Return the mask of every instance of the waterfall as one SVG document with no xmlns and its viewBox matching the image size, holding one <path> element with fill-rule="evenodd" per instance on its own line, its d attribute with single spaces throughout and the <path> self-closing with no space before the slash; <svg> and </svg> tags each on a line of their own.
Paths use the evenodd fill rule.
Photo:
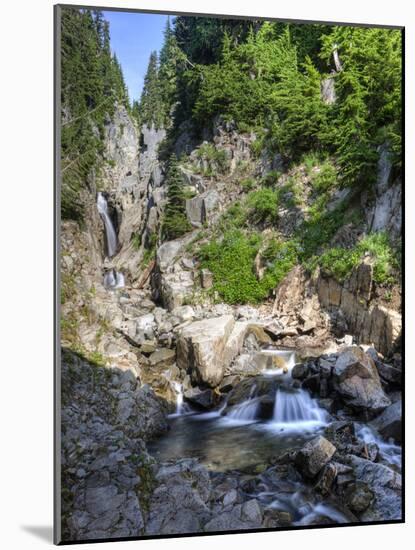
<svg viewBox="0 0 415 550">
<path fill-rule="evenodd" d="M 113 224 L 108 212 L 108 204 L 106 199 L 102 193 L 98 191 L 97 198 L 97 209 L 104 222 L 107 246 L 108 257 L 110 258 L 115 255 L 117 248 L 118 241 L 117 240 L 117 236 Z M 105 287 L 109 289 L 114 289 L 123 288 L 125 285 L 124 275 L 113 268 L 104 273 L 103 283 Z"/>
<path fill-rule="evenodd" d="M 183 389 L 182 384 L 174 381 L 172 383 L 174 389 L 176 393 L 176 409 L 175 414 L 179 415 L 182 414 L 183 410 Z"/>
<path fill-rule="evenodd" d="M 294 351 L 290 350 L 283 350 L 268 349 L 260 351 L 261 355 L 270 356 L 272 364 L 271 368 L 267 368 L 263 370 L 263 374 L 269 375 L 280 374 L 286 374 L 290 376 L 291 371 L 296 363 L 296 355 Z"/>
<path fill-rule="evenodd" d="M 226 416 L 235 420 L 251 421 L 255 420 L 258 412 L 259 406 L 259 399 L 255 397 L 256 387 L 255 383 L 251 388 L 250 393 L 248 399 L 239 404 L 233 406 L 229 413 Z"/>
<path fill-rule="evenodd" d="M 386 442 L 373 430 L 369 426 L 365 425 L 361 425 L 356 433 L 357 437 L 362 440 L 363 440 L 365 444 L 376 444 L 383 459 L 391 465 L 401 466 L 402 458 L 402 450 L 400 446 L 395 444 L 392 442 Z"/>
<path fill-rule="evenodd" d="M 107 271 L 104 276 L 104 286 L 111 289 L 122 288 L 125 286 L 125 282 L 124 275 L 114 269 L 110 269 L 112 270 Z"/>
<path fill-rule="evenodd" d="M 117 245 L 117 236 L 111 219 L 108 212 L 108 205 L 107 201 L 102 193 L 98 191 L 97 200 L 97 207 L 98 211 L 102 218 L 104 222 L 107 242 L 107 247 L 108 257 L 111 258 L 116 253 Z"/>
<path fill-rule="evenodd" d="M 286 389 L 282 387 L 277 388 L 275 399 L 273 419 L 273 423 L 279 426 L 294 429 L 301 429 L 309 427 L 316 427 L 320 425 L 324 425 L 326 421 L 326 414 L 325 410 L 319 407 L 315 400 L 312 399 L 307 391 L 302 389 Z"/>
</svg>

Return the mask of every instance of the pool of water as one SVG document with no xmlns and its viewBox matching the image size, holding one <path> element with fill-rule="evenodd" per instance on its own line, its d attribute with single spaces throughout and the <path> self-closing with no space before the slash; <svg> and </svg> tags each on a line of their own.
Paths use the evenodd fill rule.
<svg viewBox="0 0 415 550">
<path fill-rule="evenodd" d="M 272 457 L 278 457 L 288 450 L 298 449 L 323 429 L 321 425 L 312 422 L 298 427 L 286 426 L 270 421 L 247 421 L 231 418 L 215 413 L 179 415 L 170 418 L 170 429 L 168 433 L 159 439 L 149 444 L 149 452 L 160 461 L 190 457 L 198 458 L 209 469 L 213 471 L 226 471 L 234 469 L 242 469 L 254 465 L 266 463 Z"/>
</svg>

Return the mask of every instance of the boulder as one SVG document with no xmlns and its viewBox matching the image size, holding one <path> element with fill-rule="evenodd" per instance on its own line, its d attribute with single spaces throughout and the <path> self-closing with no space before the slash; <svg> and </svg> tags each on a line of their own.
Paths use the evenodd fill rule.
<svg viewBox="0 0 415 550">
<path fill-rule="evenodd" d="M 212 216 L 217 210 L 219 203 L 220 197 L 216 190 L 211 190 L 186 201 L 186 211 L 187 217 L 191 225 L 195 227 L 201 227 L 205 222 L 209 222 Z"/>
<path fill-rule="evenodd" d="M 361 521 L 379 521 L 398 520 L 402 519 L 402 488 L 401 475 L 390 468 L 382 464 L 373 462 L 356 456 L 350 455 L 350 464 L 353 468 L 356 479 L 366 484 L 374 494 L 374 499 L 368 507 L 360 516 Z"/>
<path fill-rule="evenodd" d="M 330 460 L 336 451 L 336 447 L 332 443 L 322 436 L 318 436 L 305 444 L 305 446 L 297 452 L 295 459 L 295 463 L 297 467 L 305 477 L 311 478 L 315 477 Z"/>
<path fill-rule="evenodd" d="M 373 360 L 358 347 L 354 346 L 344 349 L 339 355 L 333 368 L 333 382 L 335 390 L 339 393 L 347 405 L 359 410 L 367 410 L 374 413 L 380 412 L 392 403 L 383 391 L 379 376 Z"/>
<path fill-rule="evenodd" d="M 204 409 L 210 409 L 215 405 L 216 401 L 214 392 L 210 389 L 201 390 L 198 388 L 190 388 L 184 392 L 184 396 L 186 400 L 195 405 Z"/>
<path fill-rule="evenodd" d="M 178 336 L 177 351 L 177 361 L 179 368 L 189 371 L 193 382 L 199 384 L 215 387 L 222 381 L 225 370 L 231 359 L 230 354 L 226 354 L 226 349 L 227 343 L 235 324 L 233 317 L 229 314 L 224 316 L 202 320 L 191 323 L 183 328 Z"/>
<path fill-rule="evenodd" d="M 211 485 L 208 471 L 194 459 L 185 459 L 172 463 L 162 464 L 155 477 L 154 481 L 156 488 L 148 498 L 148 516 L 145 534 L 150 535 L 177 534 L 192 533 L 201 531 L 203 525 L 208 519 L 210 515 L 208 505 L 211 489 Z"/>
<path fill-rule="evenodd" d="M 184 306 L 179 306 L 175 308 L 171 312 L 173 316 L 177 317 L 181 323 L 192 320 L 195 316 L 195 312 L 193 308 L 191 306 L 187 305 L 182 305 Z"/>
<path fill-rule="evenodd" d="M 174 350 L 167 348 L 162 348 L 152 353 L 149 358 L 150 365 L 153 367 L 168 367 L 174 364 L 176 354 Z"/>
<path fill-rule="evenodd" d="M 379 416 L 373 421 L 373 425 L 382 436 L 386 439 L 393 438 L 397 443 L 401 443 L 402 439 L 402 403 L 400 399 L 385 409 L 380 416 Z"/>
<path fill-rule="evenodd" d="M 360 513 L 365 511 L 370 505 L 373 502 L 374 496 L 373 492 L 370 489 L 367 484 L 358 481 L 358 482 L 352 484 L 347 488 L 345 498 L 346 503 L 351 510 L 356 513 Z"/>
</svg>

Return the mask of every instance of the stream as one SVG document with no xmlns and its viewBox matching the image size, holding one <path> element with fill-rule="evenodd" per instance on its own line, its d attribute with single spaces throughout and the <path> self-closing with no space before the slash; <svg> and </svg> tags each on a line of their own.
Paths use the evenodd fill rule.
<svg viewBox="0 0 415 550">
<path fill-rule="evenodd" d="M 258 482 L 254 490 L 247 494 L 247 498 L 256 498 L 268 512 L 287 513 L 292 519 L 292 525 L 306 525 L 330 523 L 346 523 L 357 519 L 342 508 L 336 500 L 329 496 L 323 497 L 314 490 L 313 486 L 303 481 L 291 465 L 270 467 L 280 457 L 288 452 L 300 449 L 307 441 L 324 432 L 324 428 L 334 420 L 307 391 L 294 386 L 291 371 L 295 363 L 295 353 L 278 350 L 266 350 L 260 353 L 283 357 L 283 368 L 266 370 L 257 377 L 258 383 L 253 384 L 248 399 L 231 407 L 227 406 L 227 397 L 216 410 L 208 412 L 196 412 L 184 399 L 182 386 L 175 381 L 174 386 L 177 397 L 176 411 L 169 417 L 170 429 L 167 434 L 149 444 L 149 451 L 158 461 L 179 460 L 185 457 L 197 458 L 214 476 L 235 476 L 240 480 L 255 477 L 246 475 L 256 473 Z M 356 423 L 356 437 L 366 443 L 377 443 L 380 459 L 394 469 L 400 469 L 401 451 L 399 446 L 383 441 L 368 425 Z M 261 418 L 260 397 L 256 393 L 265 376 L 271 378 L 276 386 L 272 416 L 267 419 Z M 281 468 L 289 473 L 281 478 Z"/>
</svg>

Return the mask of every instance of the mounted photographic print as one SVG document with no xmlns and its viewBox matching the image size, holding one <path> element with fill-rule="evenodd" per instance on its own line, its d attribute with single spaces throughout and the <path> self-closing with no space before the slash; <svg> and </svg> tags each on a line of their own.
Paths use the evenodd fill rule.
<svg viewBox="0 0 415 550">
<path fill-rule="evenodd" d="M 55 7 L 56 206 L 55 543 L 68 543 L 404 522 L 402 475 L 403 338 L 402 333 L 402 205 L 404 160 L 402 149 L 403 28 L 369 26 L 151 12 L 60 5 Z"/>
</svg>

